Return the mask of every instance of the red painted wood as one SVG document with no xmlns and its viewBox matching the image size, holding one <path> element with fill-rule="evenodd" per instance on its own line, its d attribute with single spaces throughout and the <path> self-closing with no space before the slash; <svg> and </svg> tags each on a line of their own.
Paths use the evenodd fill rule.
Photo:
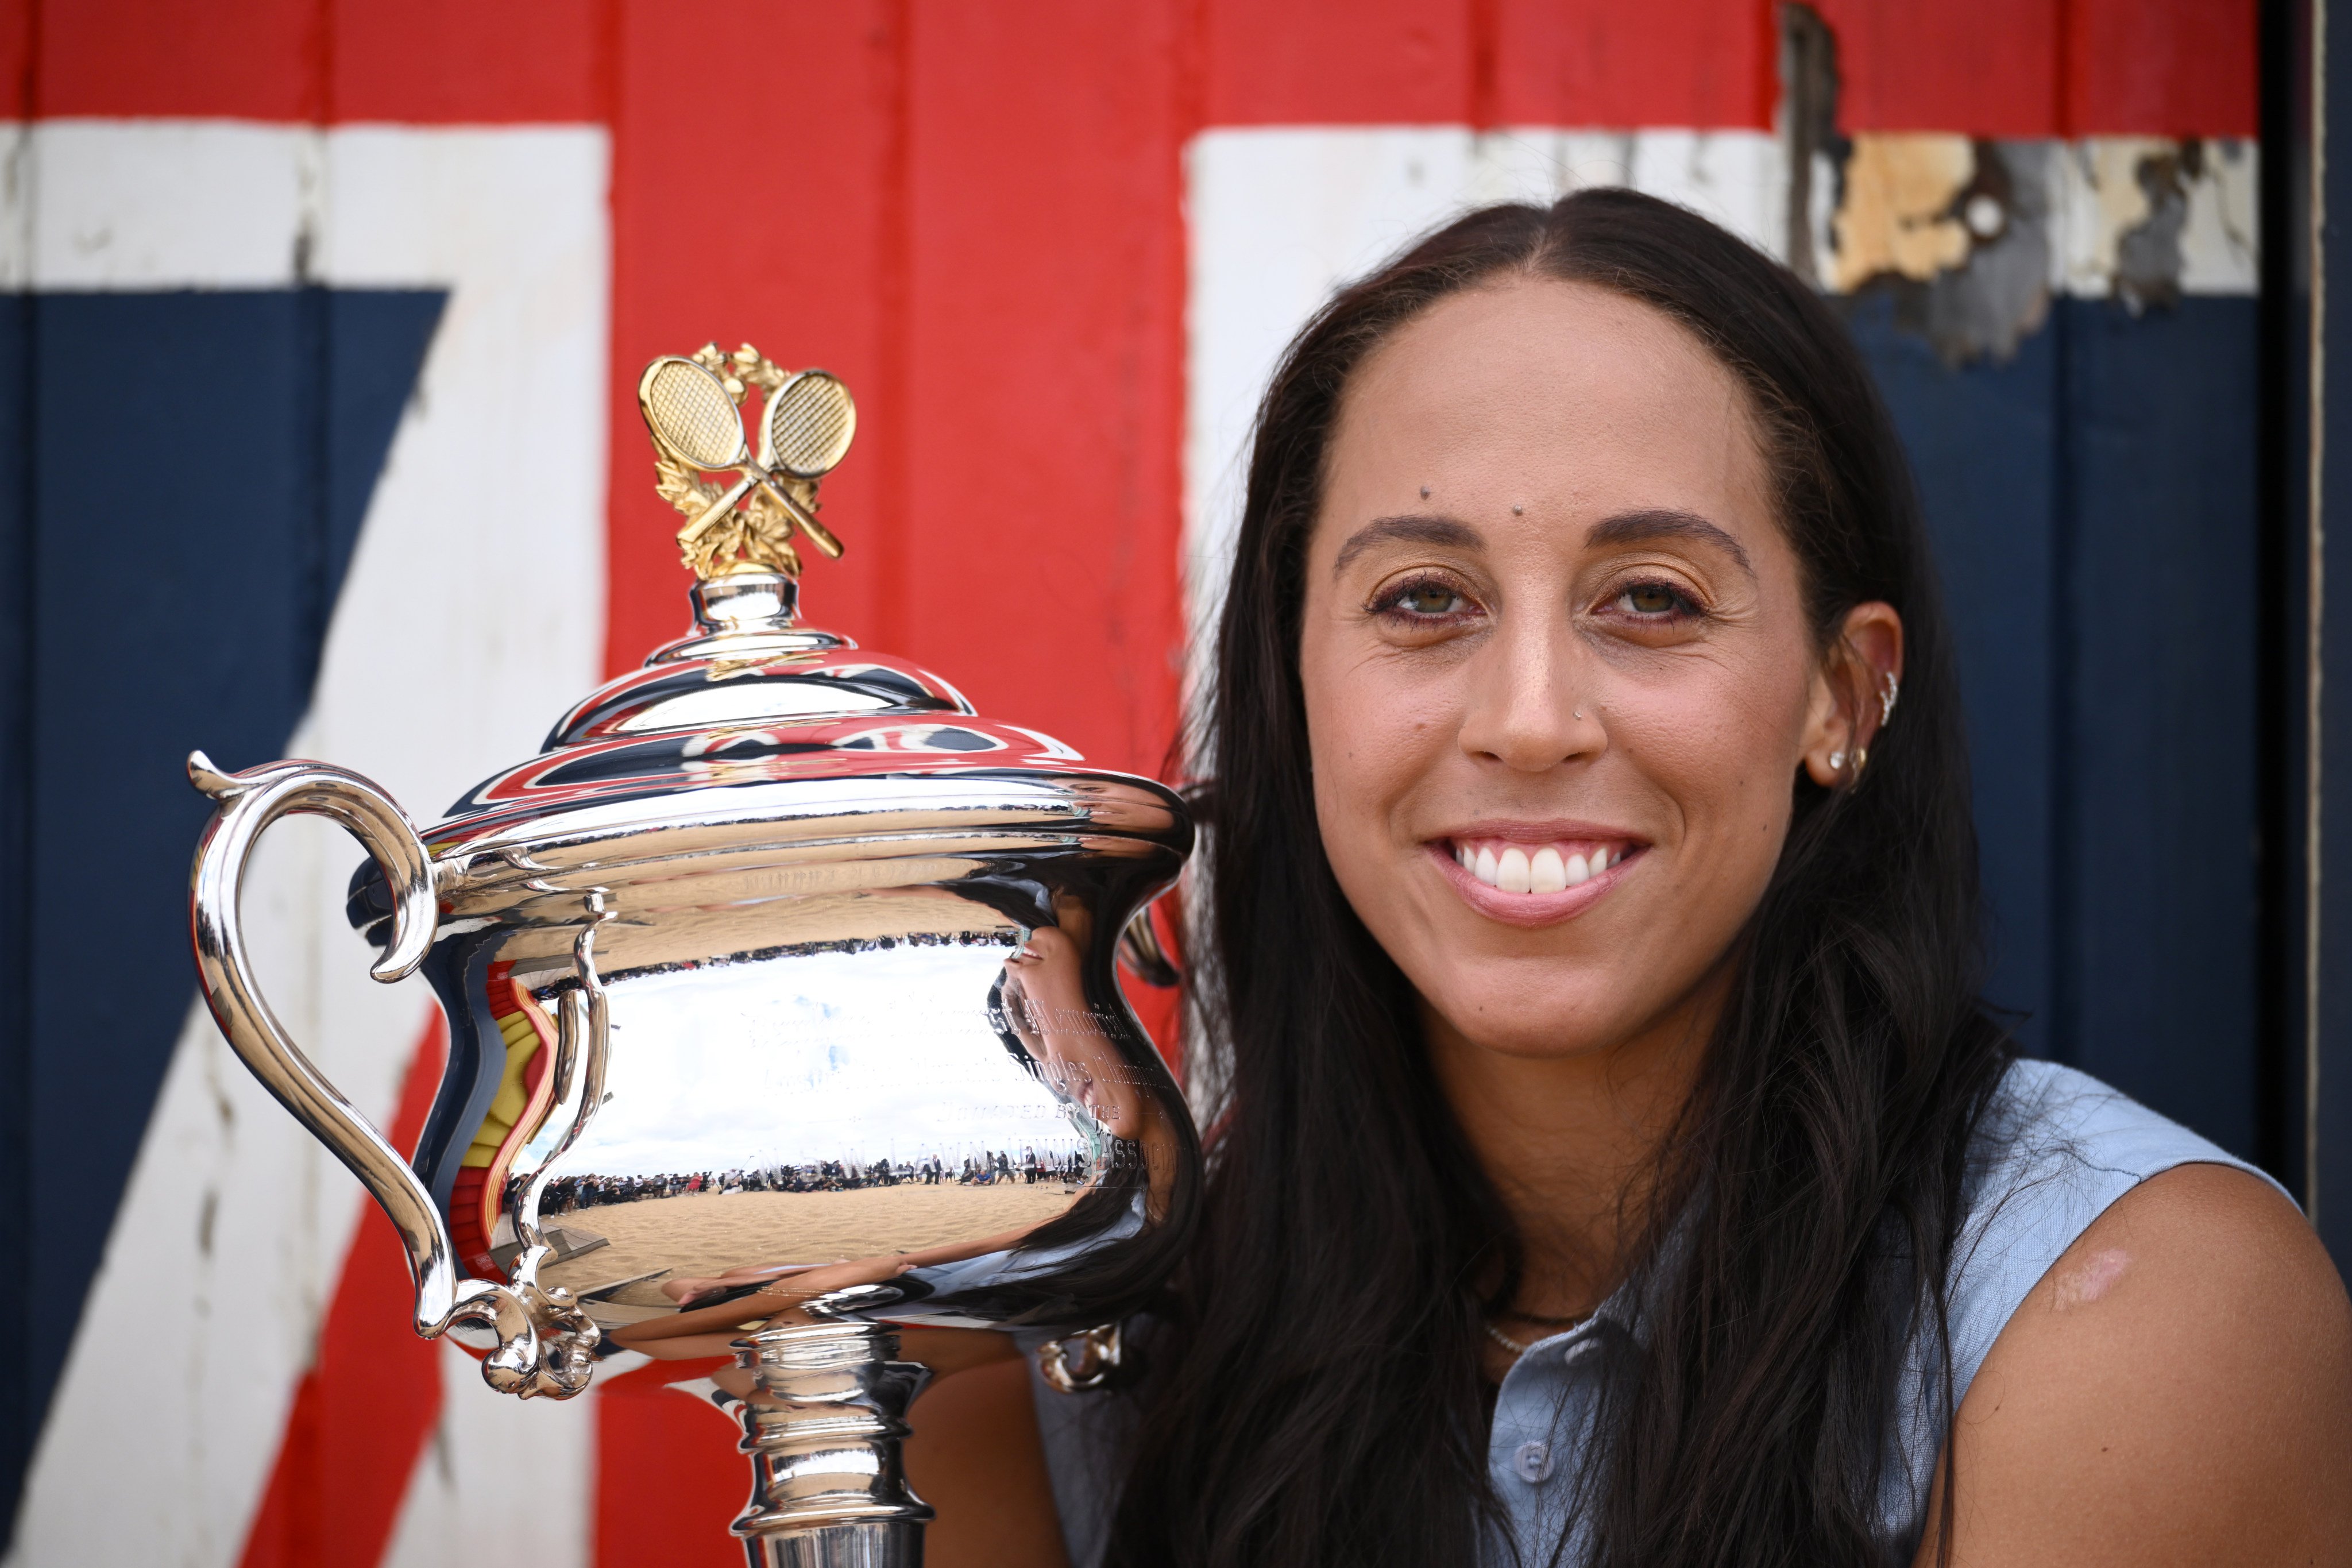
<svg viewBox="0 0 2352 1568">
<path fill-rule="evenodd" d="M 1772 0 L 1659 0 L 1629 5 L 1617 0 L 1494 0 L 1494 110 L 1484 121 L 1502 126 L 1770 128 L 1777 95 L 1777 43 Z"/>
<path fill-rule="evenodd" d="M 849 550 L 841 563 L 814 560 L 804 575 L 804 607 L 811 621 L 876 644 L 882 584 L 898 560 L 891 517 L 906 489 L 893 468 L 908 438 L 890 343 L 903 342 L 903 321 L 883 312 L 906 262 L 891 140 L 900 44 L 888 0 L 783 8 L 758 0 L 687 0 L 687 5 L 631 0 L 620 8 L 613 93 L 614 273 L 609 490 L 607 668 L 616 674 L 685 629 L 688 584 L 672 537 L 683 520 L 654 494 L 650 446 L 633 395 L 636 370 L 658 353 L 688 352 L 715 336 L 751 342 L 786 364 L 824 366 L 845 377 L 859 405 L 860 432 L 843 467 L 824 486 L 824 517 Z M 791 92 L 764 115 L 739 114 L 715 99 L 709 40 L 723 37 L 743 58 L 775 62 L 791 73 Z"/>
<path fill-rule="evenodd" d="M 1987 137 L 2042 137 L 2057 133 L 2061 113 L 2059 54 L 2061 0 L 1975 0 L 1969 4 L 1922 4 L 1917 0 L 1822 0 L 1817 8 L 1836 35 L 1842 81 L 1838 123 L 1846 131 L 1946 131 Z"/>
<path fill-rule="evenodd" d="M 436 123 L 589 122 L 605 119 L 604 61 L 607 37 L 603 0 L 332 0 L 328 118 L 344 122 L 378 121 Z"/>
<path fill-rule="evenodd" d="M 1837 36 L 1843 84 L 1839 122 L 1849 131 L 1957 131 L 1990 138 L 2119 134 L 2252 136 L 2258 129 L 2256 0 L 1979 0 L 1976 5 L 1918 4 L 1916 0 L 1821 0 L 1820 10 Z"/>
<path fill-rule="evenodd" d="M 527 122 L 597 121 L 611 113 L 614 23 L 643 43 L 645 7 L 612 0 L 130 0 L 9 1 L 0 8 L 0 115 L 231 117 L 273 121 Z M 1199 57 L 1203 123 L 1768 126 L 1774 94 L 1771 0 L 1151 0 L 1132 9 Z M 2255 0 L 1822 0 L 1820 9 L 1840 36 L 1848 130 L 1951 130 L 2001 137 L 2119 133 L 2251 135 L 2256 131 Z M 673 89 L 715 113 L 716 58 L 789 62 L 795 105 L 877 86 L 870 54 L 908 0 L 858 0 L 825 8 L 683 0 L 667 9 L 656 56 L 692 61 Z M 944 27 L 991 24 L 1001 13 L 982 6 L 927 17 Z M 735 139 L 761 142 L 766 129 L 736 122 Z"/>
<path fill-rule="evenodd" d="M 2068 135 L 2114 133 L 2253 137 L 2259 132 L 2257 0 L 2074 0 L 2068 8 L 2067 60 Z"/>
<path fill-rule="evenodd" d="M 0 0 L 0 118 L 16 119 L 29 118 L 38 112 L 37 83 L 33 67 L 36 49 L 37 19 L 32 0 Z"/>
<path fill-rule="evenodd" d="M 597 1568 L 742 1568 L 745 1553 L 726 1528 L 745 1506 L 751 1491 L 750 1464 L 735 1447 L 740 1428 L 711 1403 L 669 1386 L 671 1381 L 706 1375 L 720 1363 L 655 1363 L 614 1377 L 600 1377 L 594 1389 L 598 1471 L 593 1490 L 592 1563 Z"/>
<path fill-rule="evenodd" d="M 917 13 L 911 32 L 887 4 L 820 15 L 706 4 L 707 24 L 772 58 L 826 59 L 783 129 L 709 136 L 704 81 L 674 6 L 627 7 L 615 130 L 616 367 L 730 331 L 793 363 L 822 363 L 845 375 L 860 399 L 860 441 L 827 490 L 827 519 L 850 547 L 844 563 L 813 563 L 804 579 L 810 618 L 939 668 L 991 714 L 1045 730 L 1108 765 L 1156 771 L 1172 735 L 1180 615 L 1178 470 L 1181 410 L 1179 42 L 1173 7 L 1067 5 Z M 625 392 L 614 405 L 609 664 L 618 670 L 679 629 L 686 581 L 668 540 L 676 520 L 653 496 L 643 426 Z M 710 220 L 679 183 L 685 168 L 710 190 L 788 187 L 794 199 L 727 205 Z"/>
<path fill-rule="evenodd" d="M 1205 112 L 1211 125 L 1464 123 L 1472 118 L 1475 70 L 1473 5 L 1423 0 L 1350 0 L 1346 5 L 1307 0 L 1202 0 L 1201 14 L 1206 73 Z"/>
<path fill-rule="evenodd" d="M 73 0 L 68 5 L 47 0 L 38 5 L 36 62 L 37 97 L 44 115 L 223 116 L 269 121 L 303 121 L 323 116 L 325 39 L 318 0 Z"/>
<path fill-rule="evenodd" d="M 413 1289 L 404 1248 L 390 1223 L 373 1202 L 363 1199 L 364 1210 L 320 1331 L 316 1358 L 299 1384 L 265 1492 L 241 1553 L 240 1568 L 311 1568 L 323 1563 L 376 1564 L 388 1546 L 415 1468 L 441 1410 L 440 1344 L 416 1338 L 413 1326 Z M 422 1131 L 446 1057 L 446 1027 L 436 1010 L 416 1049 L 390 1134 L 395 1147 L 411 1148 Z"/>
<path fill-rule="evenodd" d="M 1178 572 L 1182 356 L 1180 124 L 1171 8 L 1060 0 L 1006 8 L 919 11 L 911 62 L 908 542 L 905 652 L 949 675 L 986 712 L 1053 733 L 1108 766 L 1156 773 L 1172 738 L 1181 627 Z"/>
<path fill-rule="evenodd" d="M 601 0 L 45 0 L 30 29 L 37 37 L 34 93 L 42 115 L 226 117 L 272 121 L 385 121 L 426 123 L 500 123 L 594 121 L 603 118 Z M 32 0 L 11 0 L 5 33 L 24 35 Z M 7 72 L 8 92 L 22 99 L 19 70 Z"/>
</svg>

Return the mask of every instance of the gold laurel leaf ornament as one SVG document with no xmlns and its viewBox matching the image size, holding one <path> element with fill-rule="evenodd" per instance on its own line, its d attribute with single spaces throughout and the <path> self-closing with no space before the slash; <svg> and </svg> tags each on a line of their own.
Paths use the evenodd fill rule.
<svg viewBox="0 0 2352 1568">
<path fill-rule="evenodd" d="M 818 484 L 845 457 L 856 432 L 856 407 L 844 383 L 823 370 L 785 371 L 747 343 L 733 352 L 719 351 L 713 342 L 689 355 L 664 355 L 648 363 L 639 382 L 638 401 L 655 449 L 657 494 L 688 520 L 677 534 L 685 564 L 703 579 L 748 571 L 777 571 L 796 578 L 802 567 L 795 531 L 828 558 L 839 558 L 844 547 L 818 519 Z M 761 393 L 756 454 L 745 430 L 742 405 L 755 387 Z"/>
</svg>

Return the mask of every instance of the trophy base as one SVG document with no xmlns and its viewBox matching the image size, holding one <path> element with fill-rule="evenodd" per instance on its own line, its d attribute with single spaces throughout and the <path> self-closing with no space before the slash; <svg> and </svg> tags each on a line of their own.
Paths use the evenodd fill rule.
<svg viewBox="0 0 2352 1568">
<path fill-rule="evenodd" d="M 745 1542 L 750 1568 L 921 1568 L 923 1554 L 923 1526 L 918 1521 L 834 1524 L 803 1531 L 754 1537 Z"/>
<path fill-rule="evenodd" d="M 754 1392 L 739 1406 L 744 1435 L 738 1447 L 752 1460 L 753 1486 L 750 1504 L 731 1527 L 745 1547 L 750 1568 L 921 1568 L 923 1527 L 935 1512 L 907 1486 L 901 1458 L 905 1410 L 930 1376 L 920 1364 L 896 1361 L 898 1335 L 886 1325 L 854 1320 L 835 1320 L 761 1331 L 735 1343 L 740 1363 L 754 1373 Z"/>
</svg>

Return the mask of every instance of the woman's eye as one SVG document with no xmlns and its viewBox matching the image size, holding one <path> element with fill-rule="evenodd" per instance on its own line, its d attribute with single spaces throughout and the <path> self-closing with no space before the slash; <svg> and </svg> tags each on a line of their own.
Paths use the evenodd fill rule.
<svg viewBox="0 0 2352 1568">
<path fill-rule="evenodd" d="M 1470 606 L 1465 596 L 1452 585 L 1438 580 L 1424 580 L 1406 584 L 1384 595 L 1376 603 L 1375 609 L 1387 612 L 1400 612 L 1412 620 L 1441 618 L 1458 614 Z"/>
<path fill-rule="evenodd" d="M 1649 617 L 1660 617 L 1689 612 L 1693 607 L 1682 594 L 1663 583 L 1634 584 L 1620 595 L 1620 602 L 1635 615 Z"/>
</svg>

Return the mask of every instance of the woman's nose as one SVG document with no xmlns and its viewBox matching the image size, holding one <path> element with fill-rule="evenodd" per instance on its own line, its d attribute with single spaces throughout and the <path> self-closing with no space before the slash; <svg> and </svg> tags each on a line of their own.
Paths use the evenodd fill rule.
<svg viewBox="0 0 2352 1568">
<path fill-rule="evenodd" d="M 1595 717 L 1598 707 L 1580 691 L 1583 660 L 1548 628 L 1519 627 L 1492 640 L 1467 673 L 1470 685 L 1459 740 L 1464 750 L 1475 757 L 1492 759 L 1516 771 L 1542 772 L 1567 761 L 1597 752 L 1606 739 Z"/>
</svg>

